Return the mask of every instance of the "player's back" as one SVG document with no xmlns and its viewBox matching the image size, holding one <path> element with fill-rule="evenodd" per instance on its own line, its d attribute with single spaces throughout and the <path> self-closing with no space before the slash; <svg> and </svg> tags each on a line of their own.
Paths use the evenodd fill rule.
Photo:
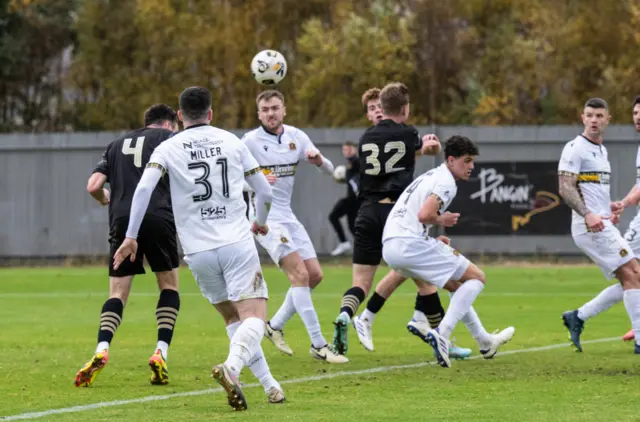
<svg viewBox="0 0 640 422">
<path fill-rule="evenodd" d="M 157 149 L 150 161 L 150 166 L 157 166 L 168 171 L 170 178 L 171 195 L 178 234 L 185 254 L 189 254 L 216 248 L 251 238 L 249 222 L 245 216 L 245 204 L 242 191 L 245 173 L 259 171 L 257 164 L 243 143 L 232 133 L 207 125 L 197 125 L 188 128 L 173 137 Z M 251 169 L 246 168 L 248 162 L 254 163 Z"/>
<path fill-rule="evenodd" d="M 97 168 L 104 167 L 102 171 L 105 171 L 110 188 L 110 200 L 109 211 L 111 223 L 120 217 L 128 217 L 135 189 L 152 154 L 158 146 L 174 134 L 170 130 L 159 128 L 141 128 L 120 138 L 109 145 L 101 162 Z M 169 219 L 173 218 L 170 199 L 169 184 L 167 180 L 163 178 L 157 186 L 152 195 L 147 212 L 148 214 Z"/>
<path fill-rule="evenodd" d="M 423 238 L 427 236 L 431 226 L 422 224 L 419 220 L 419 212 L 428 197 L 432 196 L 438 201 L 440 214 L 447 209 L 457 192 L 456 182 L 445 164 L 441 164 L 440 166 L 421 175 L 413 181 L 401 195 L 393 208 L 385 225 L 383 240 L 394 237 L 404 237 Z"/>
<path fill-rule="evenodd" d="M 395 122 L 386 118 L 367 130 L 360 139 L 359 146 L 360 174 L 360 187 L 359 198 L 373 202 L 388 198 L 395 201 L 407 186 L 412 182 L 415 166 L 415 152 L 421 148 L 421 141 L 416 128 L 410 125 Z"/>
</svg>

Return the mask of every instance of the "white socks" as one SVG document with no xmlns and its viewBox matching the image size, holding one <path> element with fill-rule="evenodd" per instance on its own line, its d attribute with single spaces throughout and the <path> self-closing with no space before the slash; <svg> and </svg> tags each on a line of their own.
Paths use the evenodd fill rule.
<svg viewBox="0 0 640 422">
<path fill-rule="evenodd" d="M 421 322 L 426 323 L 428 324 L 428 320 L 426 316 L 423 312 L 418 310 L 414 310 L 414 313 L 412 319 L 417 322 Z"/>
<path fill-rule="evenodd" d="M 318 318 L 311 299 L 311 289 L 308 287 L 292 287 L 290 290 L 293 303 L 296 311 L 301 318 L 310 336 L 313 347 L 318 349 L 328 344 L 323 336 Z"/>
<path fill-rule="evenodd" d="M 361 314 L 359 319 L 366 320 L 370 326 L 371 325 L 373 324 L 374 317 L 375 319 L 376 314 L 372 313 L 372 312 L 365 308 L 365 309 Z"/>
<path fill-rule="evenodd" d="M 636 337 L 635 336 L 635 340 L 636 344 L 639 344 L 640 338 L 640 289 L 630 289 L 624 291 L 623 295 L 624 299 L 624 304 L 631 321 L 632 328 Z"/>
<path fill-rule="evenodd" d="M 293 317 L 296 312 L 296 308 L 293 302 L 292 291 L 291 287 L 287 292 L 285 299 L 282 304 L 276 313 L 270 320 L 270 325 L 272 329 L 278 330 L 282 330 L 286 322 Z"/>
<path fill-rule="evenodd" d="M 105 350 L 109 350 L 110 343 L 108 342 L 101 342 L 97 345 L 95 353 L 97 353 L 101 352 Z"/>
<path fill-rule="evenodd" d="M 231 339 L 230 352 L 225 364 L 230 371 L 237 377 L 238 377 L 243 367 L 248 365 L 252 358 L 257 352 L 265 330 L 265 322 L 258 318 L 250 317 L 242 322 Z"/>
<path fill-rule="evenodd" d="M 440 324 L 438 330 L 441 335 L 448 339 L 456 325 L 469 311 L 474 301 L 482 290 L 484 285 L 481 281 L 474 279 L 465 282 L 460 286 L 451 299 L 451 301 L 443 319 Z"/>
<path fill-rule="evenodd" d="M 257 351 L 253 356 L 247 365 L 253 374 L 260 382 L 266 393 L 273 387 L 275 387 L 282 390 L 280 385 L 272 375 L 262 349 L 260 345 L 258 345 Z M 241 324 L 241 322 L 236 322 L 227 326 L 226 328 L 229 338 L 231 339 Z"/>
<path fill-rule="evenodd" d="M 608 309 L 623 300 L 624 294 L 624 290 L 620 283 L 617 283 L 606 288 L 593 299 L 578 309 L 578 316 L 581 320 L 585 321 Z"/>
<path fill-rule="evenodd" d="M 486 345 L 490 343 L 492 339 L 491 335 L 485 330 L 476 312 L 472 306 L 471 306 L 468 312 L 461 319 L 461 320 L 469 331 L 472 336 L 477 342 L 481 348 Z"/>
<path fill-rule="evenodd" d="M 156 348 L 154 351 L 155 354 L 155 350 L 160 349 L 162 356 L 164 360 L 167 360 L 168 352 L 169 345 L 164 341 L 158 341 L 157 344 Z"/>
</svg>

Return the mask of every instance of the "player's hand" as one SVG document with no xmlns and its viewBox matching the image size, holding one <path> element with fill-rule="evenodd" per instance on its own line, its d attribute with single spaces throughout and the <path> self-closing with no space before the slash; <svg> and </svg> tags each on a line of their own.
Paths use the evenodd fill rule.
<svg viewBox="0 0 640 422">
<path fill-rule="evenodd" d="M 103 188 L 103 192 L 104 196 L 103 200 L 100 201 L 100 204 L 104 206 L 109 205 L 110 201 L 110 191 L 106 189 Z"/>
<path fill-rule="evenodd" d="M 438 217 L 438 224 L 445 227 L 451 227 L 457 224 L 458 220 L 460 216 L 460 213 L 452 213 L 448 211 L 447 211 Z"/>
<path fill-rule="evenodd" d="M 422 142 L 421 155 L 436 155 L 440 152 L 441 146 L 440 142 L 437 136 L 433 134 L 427 134 L 422 137 Z"/>
<path fill-rule="evenodd" d="M 603 219 L 600 215 L 593 213 L 589 213 L 585 215 L 585 221 L 588 228 L 593 232 L 601 232 L 604 228 L 604 224 Z"/>
<path fill-rule="evenodd" d="M 619 224 L 621 219 L 621 214 L 616 213 L 612 213 L 611 218 L 610 216 L 610 221 L 615 225 Z"/>
<path fill-rule="evenodd" d="M 610 204 L 610 208 L 613 214 L 620 214 L 624 211 L 625 207 L 625 205 L 623 201 L 615 201 L 617 202 L 613 202 Z"/>
<path fill-rule="evenodd" d="M 323 163 L 322 155 L 320 153 L 317 149 L 311 149 L 307 151 L 306 152 L 306 156 L 309 163 L 317 166 L 321 166 Z"/>
<path fill-rule="evenodd" d="M 277 180 L 277 176 L 273 174 L 270 174 L 265 176 L 267 181 L 270 185 L 274 185 L 275 184 Z"/>
<path fill-rule="evenodd" d="M 446 244 L 446 245 L 450 245 L 451 241 L 447 236 L 441 235 L 436 238 L 436 240 L 438 240 Z"/>
<path fill-rule="evenodd" d="M 266 223 L 263 227 L 255 221 L 252 224 L 251 228 L 251 232 L 255 235 L 267 235 L 269 230 L 268 226 Z"/>
<path fill-rule="evenodd" d="M 125 239 L 114 255 L 114 261 L 113 266 L 116 271 L 124 260 L 129 257 L 131 262 L 135 262 L 137 252 L 138 244 L 136 239 L 130 238 L 125 238 Z"/>
</svg>

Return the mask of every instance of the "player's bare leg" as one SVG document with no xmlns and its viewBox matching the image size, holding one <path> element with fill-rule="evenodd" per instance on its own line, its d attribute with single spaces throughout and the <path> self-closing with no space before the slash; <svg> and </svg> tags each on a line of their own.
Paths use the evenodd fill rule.
<svg viewBox="0 0 640 422">
<path fill-rule="evenodd" d="M 283 403 L 286 399 L 282 388 L 278 382 L 273 376 L 260 345 L 259 345 L 256 352 L 247 365 L 253 374 L 262 385 L 267 396 L 269 403 Z M 228 301 L 213 305 L 225 320 L 226 330 L 230 340 L 231 340 L 241 324 L 240 318 L 235 308 L 231 302 Z"/>
<path fill-rule="evenodd" d="M 130 292 L 133 276 L 128 276 L 124 277 L 110 277 L 109 299 L 103 305 L 101 313 L 98 337 L 98 343 L 93 357 L 77 372 L 74 383 L 76 387 L 82 386 L 87 387 L 91 385 L 97 376 L 106 365 L 108 361 L 108 353 L 110 344 L 116 331 L 122 320 L 123 310 Z"/>
<path fill-rule="evenodd" d="M 635 340 L 635 334 L 633 328 L 626 333 L 626 334 L 622 336 L 623 341 L 625 341 L 626 342 Z"/>
<path fill-rule="evenodd" d="M 171 342 L 180 307 L 180 297 L 178 291 L 179 286 L 177 268 L 169 271 L 156 272 L 156 277 L 160 294 L 156 309 L 156 316 L 158 332 L 156 349 L 149 360 L 149 366 L 152 372 L 150 382 L 154 385 L 164 385 L 168 384 L 168 349 Z"/>
<path fill-rule="evenodd" d="M 376 265 L 352 264 L 352 287 L 346 291 L 342 298 L 340 312 L 334 322 L 333 348 L 342 355 L 346 354 L 348 350 L 348 327 L 353 317 L 357 312 L 360 305 L 367 296 L 372 286 L 376 271 L 378 266 Z"/>
</svg>

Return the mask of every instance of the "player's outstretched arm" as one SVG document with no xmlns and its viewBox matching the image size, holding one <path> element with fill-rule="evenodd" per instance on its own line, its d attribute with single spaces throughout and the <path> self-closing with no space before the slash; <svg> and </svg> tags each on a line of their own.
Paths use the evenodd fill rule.
<svg viewBox="0 0 640 422">
<path fill-rule="evenodd" d="M 639 204 L 640 202 L 640 189 L 639 189 L 637 184 L 633 186 L 633 187 L 630 191 L 622 201 L 621 200 L 624 209 L 630 206 L 634 206 Z M 616 211 L 612 209 L 612 211 L 614 211 L 615 212 Z"/>
<path fill-rule="evenodd" d="M 262 172 L 256 171 L 249 175 L 245 176 L 245 180 L 250 187 L 255 193 L 256 221 L 260 226 L 264 226 L 266 222 L 271 206 L 273 196 L 272 189 L 266 178 Z"/>
<path fill-rule="evenodd" d="M 560 172 L 558 180 L 559 186 L 559 193 L 568 206 L 581 216 L 586 216 L 589 212 L 578 190 L 577 183 L 577 175 L 572 173 Z"/>
<path fill-rule="evenodd" d="M 87 184 L 87 190 L 90 195 L 97 201 L 102 205 L 108 205 L 110 201 L 109 194 L 109 191 L 103 188 L 107 181 L 107 177 L 105 174 L 98 172 L 94 172 L 90 177 Z"/>
<path fill-rule="evenodd" d="M 318 167 L 318 169 L 329 175 L 333 176 L 334 167 L 333 163 L 329 159 L 324 156 L 316 149 L 312 148 L 306 152 L 306 157 L 308 162 Z"/>
</svg>

